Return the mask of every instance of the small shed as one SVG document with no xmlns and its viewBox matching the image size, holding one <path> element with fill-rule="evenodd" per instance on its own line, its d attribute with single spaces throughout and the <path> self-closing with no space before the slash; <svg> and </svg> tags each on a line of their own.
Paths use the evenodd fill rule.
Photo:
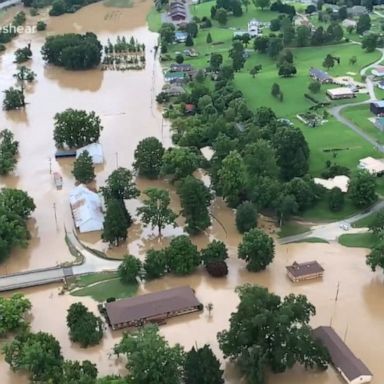
<svg viewBox="0 0 384 384">
<path fill-rule="evenodd" d="M 378 100 L 380 101 L 375 101 L 370 103 L 370 111 L 376 115 L 379 115 L 384 114 L 384 100 Z"/>
<path fill-rule="evenodd" d="M 91 157 L 93 162 L 93 164 L 103 164 L 104 160 L 103 149 L 101 144 L 99 143 L 92 143 L 77 150 L 76 153 L 76 158 L 77 158 L 85 151 L 87 151 Z"/>
<path fill-rule="evenodd" d="M 360 159 L 359 162 L 358 168 L 365 170 L 371 174 L 374 175 L 381 176 L 384 172 L 384 159 L 376 159 L 372 157 L 365 157 L 367 158 Z"/>
<path fill-rule="evenodd" d="M 305 262 L 303 263 L 297 263 L 296 261 L 291 265 L 286 267 L 288 277 L 294 282 L 299 282 L 305 280 L 319 278 L 323 276 L 324 270 L 320 264 L 316 261 Z"/>
<path fill-rule="evenodd" d="M 75 226 L 81 233 L 103 230 L 103 225 L 104 219 L 102 211 L 102 202 L 98 194 L 89 190 L 86 186 L 81 184 L 76 187 L 70 192 L 69 199 L 73 217 Z"/>
<path fill-rule="evenodd" d="M 331 326 L 321 326 L 313 330 L 313 335 L 328 351 L 330 355 L 332 363 L 337 370 L 348 384 L 361 384 L 368 383 L 373 379 L 373 374 L 361 360 L 357 358 Z"/>
</svg>

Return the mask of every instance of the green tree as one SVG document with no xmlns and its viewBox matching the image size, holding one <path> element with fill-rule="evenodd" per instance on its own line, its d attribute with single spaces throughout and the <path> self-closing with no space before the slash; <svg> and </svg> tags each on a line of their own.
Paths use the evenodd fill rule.
<svg viewBox="0 0 384 384">
<path fill-rule="evenodd" d="M 272 238 L 270 237 L 261 230 L 256 228 L 254 228 L 244 234 L 243 239 L 238 248 L 238 257 L 246 261 L 247 263 L 247 268 L 249 271 L 256 272 L 263 270 L 271 263 L 274 257 L 274 244 Z"/>
<path fill-rule="evenodd" d="M 95 384 L 97 376 L 98 371 L 96 365 L 87 360 L 81 362 L 77 361 L 70 361 L 68 360 L 63 363 L 62 372 L 58 379 L 60 383 L 67 384 Z"/>
<path fill-rule="evenodd" d="M 31 82 L 35 79 L 36 75 L 32 70 L 27 67 L 23 65 L 18 68 L 18 72 L 13 75 L 13 77 L 17 79 L 22 85 L 23 89 L 24 87 L 24 81 Z"/>
<path fill-rule="evenodd" d="M 101 61 L 102 46 L 94 33 L 88 32 L 83 35 L 71 33 L 60 35 L 48 36 L 41 50 L 42 56 L 47 63 L 62 67 L 69 70 L 84 70 L 97 67 Z"/>
<path fill-rule="evenodd" d="M 206 42 L 207 44 L 211 44 L 213 40 L 212 39 L 211 33 L 208 33 L 206 38 Z"/>
<path fill-rule="evenodd" d="M 242 43 L 237 40 L 235 40 L 232 45 L 232 47 L 229 52 L 229 56 L 232 60 L 232 67 L 235 72 L 239 71 L 240 70 L 244 67 L 245 59 L 244 47 Z"/>
<path fill-rule="evenodd" d="M 299 208 L 298 204 L 295 198 L 295 196 L 283 193 L 278 196 L 278 197 L 275 202 L 275 207 L 277 215 L 279 219 L 279 223 L 280 229 L 282 226 L 284 221 L 288 219 L 291 215 L 295 214 L 298 212 Z"/>
<path fill-rule="evenodd" d="M 144 263 L 143 267 L 145 272 L 146 279 L 155 279 L 164 276 L 167 270 L 167 265 L 166 252 L 163 250 L 158 250 L 150 249 L 146 254 Z"/>
<path fill-rule="evenodd" d="M 254 49 L 260 53 L 266 53 L 268 48 L 270 38 L 266 36 L 257 36 L 254 41 Z"/>
<path fill-rule="evenodd" d="M 126 255 L 121 263 L 118 268 L 118 274 L 121 280 L 125 283 L 129 284 L 133 284 L 137 283 L 137 278 L 139 278 L 141 274 L 141 272 L 142 264 L 140 260 L 134 256 L 130 255 Z"/>
<path fill-rule="evenodd" d="M 225 245 L 222 241 L 214 240 L 208 244 L 206 248 L 204 248 L 201 252 L 201 257 L 204 264 L 206 266 L 213 262 L 220 262 L 225 261 L 228 257 L 228 251 Z"/>
<path fill-rule="evenodd" d="M 335 187 L 329 192 L 328 199 L 328 205 L 330 210 L 334 212 L 337 212 L 342 210 L 344 206 L 345 203 L 344 194 L 339 187 Z"/>
<path fill-rule="evenodd" d="M 308 172 L 309 166 L 309 158 L 310 152 L 306 141 L 302 132 L 297 128 L 285 126 L 281 126 L 277 128 L 272 140 L 272 144 L 276 151 L 277 164 L 280 168 L 280 174 L 283 180 L 289 180 L 295 177 L 299 177 L 303 176 Z"/>
<path fill-rule="evenodd" d="M 96 384 L 127 384 L 127 382 L 125 378 L 121 378 L 120 376 L 110 375 L 97 379 Z"/>
<path fill-rule="evenodd" d="M 309 45 L 311 36 L 311 30 L 306 26 L 299 26 L 296 30 L 296 43 L 298 47 L 304 47 Z"/>
<path fill-rule="evenodd" d="M 220 187 L 222 191 L 223 196 L 230 207 L 236 207 L 240 203 L 243 198 L 246 184 L 246 170 L 243 159 L 240 154 L 236 151 L 231 151 L 227 157 L 222 161 L 222 165 L 218 172 L 219 182 Z"/>
<path fill-rule="evenodd" d="M 138 197 L 140 193 L 135 184 L 133 180 L 133 176 L 130 170 L 126 169 L 128 168 L 119 167 L 110 174 L 107 179 L 105 187 L 101 187 L 102 192 L 105 199 L 107 201 L 110 199 L 114 199 L 123 200 L 132 199 Z"/>
<path fill-rule="evenodd" d="M 165 190 L 156 188 L 150 188 L 144 191 L 148 198 L 143 202 L 144 206 L 137 208 L 137 215 L 141 217 L 142 222 L 143 220 L 144 225 L 151 225 L 153 230 L 156 226 L 160 237 L 163 228 L 167 225 L 171 225 L 176 226 L 175 220 L 178 216 L 169 207 L 170 203 L 170 199 L 169 192 Z"/>
<path fill-rule="evenodd" d="M 311 179 L 295 177 L 285 184 L 285 190 L 286 194 L 294 196 L 296 201 L 298 204 L 298 209 L 301 211 L 311 208 L 315 203 L 317 199 L 316 190 L 316 186 Z"/>
<path fill-rule="evenodd" d="M 169 246 L 166 250 L 167 263 L 170 271 L 171 272 L 177 275 L 187 275 L 193 273 L 197 266 L 199 266 L 201 262 L 201 257 L 195 245 L 193 245 L 189 237 L 185 235 L 181 235 L 176 237 L 171 241 Z"/>
<path fill-rule="evenodd" d="M 327 55 L 324 60 L 322 64 L 328 71 L 330 68 L 334 67 L 335 61 L 335 60 L 332 55 L 328 54 Z"/>
<path fill-rule="evenodd" d="M 14 332 L 23 329 L 27 328 L 28 324 L 26 320 L 26 315 L 32 307 L 30 300 L 26 298 L 23 294 L 17 293 L 8 298 L 0 297 L 0 337 L 6 337 L 9 332 Z"/>
<path fill-rule="evenodd" d="M 36 26 L 37 31 L 42 31 L 46 30 L 47 26 L 47 24 L 43 21 L 38 21 L 36 25 Z"/>
<path fill-rule="evenodd" d="M 0 131 L 0 176 L 6 176 L 16 168 L 17 160 L 18 148 L 19 144 L 18 141 L 14 140 L 14 136 L 12 132 L 7 129 L 3 129 L 5 130 Z"/>
<path fill-rule="evenodd" d="M 191 35 L 191 37 L 196 38 L 198 34 L 198 26 L 196 22 L 192 21 L 193 22 L 189 22 L 186 26 L 186 29 L 185 29 L 187 33 Z"/>
<path fill-rule="evenodd" d="M 127 382 L 138 383 L 177 384 L 181 383 L 183 367 L 184 355 L 181 345 L 169 346 L 164 337 L 159 335 L 157 326 L 150 325 L 125 334 L 119 344 L 115 346 L 114 350 L 116 354 L 124 354 L 127 358 L 127 362 L 126 366 L 128 373 Z"/>
<path fill-rule="evenodd" d="M 55 114 L 54 131 L 54 137 L 55 143 L 58 148 L 78 148 L 99 141 L 100 133 L 103 128 L 101 125 L 101 120 L 93 111 L 89 113 L 83 110 L 76 110 L 69 108 L 63 112 Z"/>
<path fill-rule="evenodd" d="M 94 345 L 99 344 L 103 336 L 103 324 L 101 318 L 97 317 L 84 306 L 80 301 L 72 304 L 67 311 L 66 322 L 69 329 L 69 336 L 71 341 L 79 343 L 83 348 Z"/>
<path fill-rule="evenodd" d="M 265 8 L 269 8 L 270 4 L 270 0 L 252 0 L 253 3 L 256 8 L 261 8 L 263 11 Z"/>
<path fill-rule="evenodd" d="M 368 226 L 369 230 L 370 231 L 375 235 L 383 239 L 384 235 L 384 209 L 382 209 L 374 215 L 372 221 Z"/>
<path fill-rule="evenodd" d="M 382 241 L 381 241 L 373 247 L 371 251 L 367 256 L 366 263 L 370 266 L 372 271 L 376 271 L 376 268 L 379 267 L 383 269 L 384 269 L 384 242 Z"/>
<path fill-rule="evenodd" d="M 177 64 L 182 64 L 184 61 L 184 56 L 181 54 L 177 54 L 175 60 Z"/>
<path fill-rule="evenodd" d="M 184 366 L 184 384 L 224 384 L 223 374 L 223 370 L 220 369 L 220 363 L 210 348 L 207 344 L 200 348 L 196 349 L 194 347 L 186 354 Z"/>
<path fill-rule="evenodd" d="M 175 38 L 175 28 L 174 24 L 170 23 L 163 23 L 160 28 L 159 33 L 162 41 L 163 41 L 168 44 L 172 44 L 174 42 Z"/>
<path fill-rule="evenodd" d="M 280 52 L 282 51 L 283 47 L 283 43 L 281 38 L 275 37 L 273 37 L 269 39 L 267 51 L 268 55 L 273 59 L 277 58 Z"/>
<path fill-rule="evenodd" d="M 309 84 L 308 89 L 311 91 L 309 92 L 315 93 L 319 93 L 321 88 L 321 83 L 317 81 L 313 81 Z"/>
<path fill-rule="evenodd" d="M 310 319 L 315 313 L 315 307 L 302 295 L 296 295 L 291 294 L 283 299 L 264 288 L 256 286 L 246 285 L 236 289 L 241 299 L 236 311 L 231 314 L 229 330 L 224 330 L 218 334 L 219 345 L 225 356 L 233 359 L 251 384 L 265 384 L 265 373 L 269 371 L 280 373 L 292 367 L 297 363 L 304 365 L 305 369 L 314 368 L 326 369 L 330 359 L 326 349 L 318 344 L 314 339 L 309 324 Z M 252 335 L 252 337 L 245 337 L 245 335 Z"/>
<path fill-rule="evenodd" d="M 188 148 L 180 147 L 182 148 L 171 148 L 166 151 L 163 156 L 162 161 L 162 165 L 161 172 L 165 175 L 172 175 L 174 180 L 180 179 L 187 176 L 192 174 L 200 165 L 201 157 L 197 153 L 192 150 Z"/>
<path fill-rule="evenodd" d="M 25 99 L 23 90 L 20 90 L 16 88 L 12 87 L 10 87 L 10 88 L 4 91 L 5 96 L 3 100 L 3 108 L 7 111 L 14 110 L 25 107 Z"/>
<path fill-rule="evenodd" d="M 122 242 L 126 240 L 127 236 L 127 232 L 129 227 L 132 223 L 131 218 L 126 208 L 123 200 L 116 199 L 112 199 L 108 200 L 108 201 L 103 228 L 102 238 L 104 242 L 107 242 L 112 245 L 118 246 Z"/>
<path fill-rule="evenodd" d="M 221 54 L 213 52 L 210 56 L 210 68 L 214 71 L 218 71 L 220 68 L 223 62 L 223 57 Z"/>
<path fill-rule="evenodd" d="M 227 10 L 223 8 L 218 8 L 220 9 L 217 9 L 215 17 L 219 24 L 222 25 L 222 26 L 227 24 L 228 19 L 228 15 Z"/>
<path fill-rule="evenodd" d="M 18 189 L 10 188 L 2 188 L 0 192 L 0 208 L 8 212 L 16 215 L 24 220 L 28 219 L 30 215 L 36 208 L 34 201 L 26 192 Z"/>
<path fill-rule="evenodd" d="M 190 234 L 196 234 L 201 232 L 210 226 L 211 222 L 208 209 L 212 197 L 210 192 L 203 182 L 191 176 L 187 176 L 181 183 L 178 189 L 178 193 L 180 197 L 182 210 L 182 214 L 186 219 L 186 226 L 185 230 Z"/>
<path fill-rule="evenodd" d="M 185 46 L 190 47 L 192 47 L 194 44 L 193 38 L 189 33 L 185 41 Z"/>
<path fill-rule="evenodd" d="M 361 15 L 358 20 L 356 27 L 356 32 L 360 35 L 367 31 L 371 29 L 371 20 L 369 15 L 367 14 L 365 15 Z"/>
<path fill-rule="evenodd" d="M 25 333 L 25 332 L 16 336 L 12 342 L 4 346 L 3 352 L 5 356 L 5 360 L 10 366 L 12 370 L 27 373 L 32 382 L 49 383 L 51 378 L 54 377 L 61 368 L 63 361 L 60 344 L 53 336 L 43 332 L 33 333 Z"/>
<path fill-rule="evenodd" d="M 27 46 L 23 48 L 20 48 L 15 51 L 15 63 L 20 64 L 25 62 L 31 59 L 32 57 L 32 52 L 30 48 L 30 45 Z"/>
<path fill-rule="evenodd" d="M 262 69 L 262 65 L 260 63 L 259 65 L 255 65 L 252 69 L 251 67 L 250 74 L 251 74 L 254 79 L 255 77 L 255 75 L 259 73 Z"/>
<path fill-rule="evenodd" d="M 372 52 L 376 50 L 378 43 L 379 36 L 376 34 L 370 33 L 363 37 L 362 42 L 362 49 L 365 49 L 366 52 Z"/>
<path fill-rule="evenodd" d="M 245 201 L 237 207 L 236 214 L 236 226 L 239 232 L 242 233 L 247 232 L 253 228 L 257 226 L 257 211 L 255 206 L 251 202 Z"/>
<path fill-rule="evenodd" d="M 349 183 L 348 194 L 354 206 L 361 209 L 366 208 L 370 206 L 377 201 L 378 197 L 376 193 L 376 180 L 375 176 L 370 174 L 367 171 L 361 170 L 352 175 Z"/>
<path fill-rule="evenodd" d="M 279 66 L 279 68 L 278 75 L 284 78 L 286 78 L 294 76 L 297 72 L 297 71 L 296 67 L 292 64 L 286 62 Z"/>
<path fill-rule="evenodd" d="M 164 154 L 164 147 L 158 139 L 154 137 L 147 137 L 139 142 L 135 150 L 134 155 L 135 162 L 133 164 L 134 169 L 138 172 L 139 175 L 147 178 L 154 179 L 158 177 L 161 169 L 162 162 L 162 158 Z"/>
<path fill-rule="evenodd" d="M 78 157 L 75 161 L 73 168 L 72 173 L 77 181 L 81 183 L 89 183 L 95 179 L 95 175 L 93 163 L 92 158 L 87 150 L 84 150 Z"/>
<path fill-rule="evenodd" d="M 279 84 L 275 83 L 273 83 L 271 89 L 271 95 L 276 98 L 280 98 L 279 97 L 281 94 L 281 90 Z"/>
</svg>

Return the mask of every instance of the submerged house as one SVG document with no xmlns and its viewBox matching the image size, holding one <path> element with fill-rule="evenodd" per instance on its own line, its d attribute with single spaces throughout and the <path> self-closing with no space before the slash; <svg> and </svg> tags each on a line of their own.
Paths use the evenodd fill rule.
<svg viewBox="0 0 384 384">
<path fill-rule="evenodd" d="M 85 146 L 81 148 L 76 151 L 76 158 L 78 158 L 84 151 L 88 152 L 92 159 L 93 164 L 103 164 L 104 160 L 103 149 L 101 144 L 99 143 L 92 143 L 90 144 Z"/>
<path fill-rule="evenodd" d="M 71 191 L 69 195 L 69 199 L 75 226 L 81 233 L 96 231 L 104 229 L 103 228 L 104 217 L 102 211 L 102 202 L 100 196 L 96 193 L 90 190 L 84 185 L 80 184 Z"/>
<path fill-rule="evenodd" d="M 141 326 L 147 323 L 163 323 L 166 319 L 202 310 L 203 306 L 196 298 L 193 289 L 187 286 L 183 286 L 162 291 L 119 300 L 105 303 L 104 306 L 108 323 L 113 330 L 129 327 L 134 327 Z"/>
<path fill-rule="evenodd" d="M 323 276 L 324 270 L 320 264 L 316 261 L 312 261 L 308 262 L 300 263 L 295 262 L 291 265 L 286 267 L 288 277 L 294 282 L 297 282 L 305 280 L 319 278 Z"/>
<path fill-rule="evenodd" d="M 313 330 L 313 335 L 328 351 L 330 355 L 332 363 L 337 370 L 348 384 L 359 384 L 368 383 L 372 380 L 373 375 L 363 362 L 357 358 L 344 342 L 334 330 L 331 326 L 321 326 Z"/>
</svg>

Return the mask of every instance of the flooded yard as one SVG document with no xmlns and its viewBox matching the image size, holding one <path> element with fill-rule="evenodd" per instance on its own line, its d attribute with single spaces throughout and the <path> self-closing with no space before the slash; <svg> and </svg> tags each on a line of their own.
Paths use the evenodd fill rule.
<svg viewBox="0 0 384 384">
<path fill-rule="evenodd" d="M 145 25 L 145 18 L 152 4 L 151 0 L 137 1 L 133 8 L 122 9 L 108 8 L 99 3 L 87 7 L 74 14 L 49 19 L 47 32 L 17 38 L 0 58 L 0 82 L 2 90 L 14 85 L 14 50 L 31 42 L 33 53 L 31 68 L 37 75 L 37 80 L 26 92 L 27 106 L 25 111 L 0 112 L 0 127 L 11 129 L 20 143 L 20 156 L 15 175 L 0 179 L 0 186 L 16 187 L 27 191 L 34 198 L 37 208 L 30 222 L 32 238 L 28 249 L 15 251 L 0 267 L 0 274 L 50 266 L 72 259 L 64 240 L 64 227 L 71 229 L 72 223 L 67 194 L 75 184 L 71 173 L 73 160 L 54 161 L 53 118 L 55 114 L 69 108 L 93 110 L 100 116 L 104 127 L 100 141 L 103 146 L 106 162 L 96 170 L 98 186 L 102 185 L 107 176 L 118 166 L 130 167 L 136 145 L 144 137 L 157 136 L 165 146 L 170 146 L 170 135 L 155 102 L 155 97 L 162 85 L 161 66 L 154 58 L 153 48 L 157 43 L 157 35 L 148 31 Z M 366 250 L 345 248 L 337 244 L 297 244 L 277 247 L 275 261 L 262 273 L 248 273 L 243 262 L 237 259 L 237 247 L 241 237 L 235 227 L 233 211 L 225 206 L 221 199 L 216 199 L 210 207 L 214 222 L 208 232 L 192 239 L 201 248 L 214 238 L 224 241 L 229 249 L 229 275 L 223 279 L 213 279 L 202 269 L 191 276 L 180 278 L 170 276 L 143 284 L 139 290 L 140 294 L 188 284 L 196 290 L 197 297 L 204 304 L 213 303 L 212 317 L 201 313 L 173 319 L 161 328 L 161 333 L 172 343 L 179 342 L 188 349 L 193 345 L 210 343 L 217 354 L 221 356 L 216 339 L 217 332 L 227 327 L 230 314 L 239 302 L 234 287 L 244 283 L 259 284 L 280 295 L 305 293 L 318 310 L 312 325 L 331 325 L 374 373 L 374 383 L 382 383 L 384 379 L 384 368 L 381 363 L 384 352 L 384 343 L 380 342 L 384 334 L 384 281 L 382 270 L 372 274 L 365 264 Z M 101 71 L 71 72 L 45 65 L 39 52 L 47 34 L 94 31 L 103 43 L 120 35 L 133 36 L 146 45 L 147 57 L 145 71 Z M 112 347 L 120 340 L 121 332 L 107 332 L 102 345 L 82 350 L 70 342 L 65 321 L 66 312 L 71 303 L 81 301 L 96 313 L 96 301 L 59 294 L 60 286 L 53 285 L 24 291 L 33 304 L 32 330 L 52 333 L 61 343 L 65 357 L 71 359 L 89 359 L 96 363 L 101 374 L 124 373 L 124 363 L 111 356 Z M 166 228 L 161 243 L 152 231 L 137 224 L 130 228 L 128 245 L 110 252 L 115 257 L 127 252 L 143 257 L 147 249 L 164 247 L 170 235 L 181 234 L 183 219 L 179 219 L 177 228 Z M 269 377 L 269 384 L 334 384 L 342 382 L 333 369 L 323 373 L 306 373 L 299 366 L 289 372 Z M 317 259 L 325 269 L 324 279 L 295 285 L 286 278 L 285 266 L 295 261 L 307 261 Z M 0 358 L 0 384 L 27 384 L 26 377 L 12 373 Z M 137 179 L 138 187 L 142 190 L 150 186 L 170 188 L 173 208 L 178 211 L 180 206 L 176 193 L 163 181 L 152 181 Z M 241 382 L 235 369 L 228 362 L 225 373 L 226 382 L 232 384 Z M 82 235 L 83 240 L 100 249 L 105 249 L 98 234 Z M 64 186 L 60 192 L 55 189 L 50 169 L 62 173 Z M 273 225 L 267 220 L 262 220 L 261 225 L 268 232 L 273 232 Z M 132 199 L 127 208 L 133 213 L 140 202 Z"/>
</svg>

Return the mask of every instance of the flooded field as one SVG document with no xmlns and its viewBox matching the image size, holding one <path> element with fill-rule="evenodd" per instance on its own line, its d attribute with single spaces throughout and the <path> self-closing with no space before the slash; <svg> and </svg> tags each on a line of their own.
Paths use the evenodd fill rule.
<svg viewBox="0 0 384 384">
<path fill-rule="evenodd" d="M 170 146 L 170 134 L 156 105 L 155 97 L 162 84 L 161 69 L 153 54 L 153 46 L 157 44 L 157 35 L 149 32 L 145 26 L 145 17 L 152 5 L 152 0 L 138 1 L 131 9 L 116 9 L 97 4 L 84 8 L 75 14 L 47 19 L 48 27 L 46 33 L 22 36 L 11 43 L 5 54 L 0 55 L 0 82 L 2 90 L 14 84 L 14 50 L 31 42 L 33 53 L 31 67 L 37 75 L 37 82 L 27 89 L 26 97 L 28 104 L 25 111 L 0 113 L 0 128 L 10 128 L 20 142 L 20 156 L 15 176 L 0 179 L 0 186 L 11 186 L 26 190 L 34 198 L 37 208 L 30 222 L 32 238 L 28 249 L 15 251 L 6 262 L 0 265 L 0 274 L 54 265 L 72 259 L 64 242 L 64 226 L 72 229 L 72 221 L 68 204 L 68 193 L 75 184 L 71 173 L 73 160 L 54 161 L 53 116 L 69 107 L 94 111 L 101 117 L 104 128 L 100 141 L 104 147 L 105 164 L 97 169 L 97 186 L 102 185 L 107 176 L 118 166 L 130 167 L 135 146 L 144 137 L 155 136 L 162 140 L 165 146 Z M 210 319 L 206 313 L 190 315 L 169 321 L 160 331 L 172 343 L 179 342 L 188 349 L 195 344 L 210 343 L 220 357 L 216 337 L 217 332 L 227 327 L 230 313 L 235 310 L 238 300 L 233 288 L 245 282 L 260 284 L 281 295 L 304 293 L 317 308 L 317 314 L 313 321 L 314 326 L 331 324 L 374 373 L 374 383 L 384 383 L 384 368 L 381 363 L 384 352 L 384 343 L 380 341 L 384 334 L 384 280 L 382 272 L 371 273 L 365 263 L 366 250 L 345 248 L 337 244 L 299 244 L 277 247 L 275 260 L 266 271 L 256 274 L 248 273 L 236 256 L 240 236 L 235 227 L 233 211 L 225 206 L 220 198 L 212 203 L 211 212 L 215 220 L 208 232 L 192 239 L 201 248 L 214 238 L 226 242 L 230 254 L 228 278 L 212 279 L 202 270 L 189 277 L 179 278 L 169 276 L 140 286 L 139 294 L 188 284 L 196 290 L 196 295 L 203 304 L 213 303 L 214 308 Z M 102 42 L 120 35 L 133 36 L 147 45 L 147 65 L 144 71 L 132 72 L 103 71 L 69 72 L 45 65 L 39 53 L 46 34 L 94 31 Z M 121 333 L 108 331 L 101 346 L 81 350 L 69 341 L 65 322 L 66 312 L 72 302 L 81 301 L 96 313 L 96 303 L 90 299 L 58 295 L 59 287 L 54 285 L 43 288 L 25 290 L 33 305 L 32 330 L 50 332 L 60 341 L 66 359 L 89 359 L 96 363 L 101 374 L 124 372 L 124 363 L 110 356 L 113 345 L 119 341 Z M 161 242 L 152 231 L 137 224 L 130 228 L 128 244 L 109 253 L 117 258 L 126 252 L 140 256 L 144 255 L 147 249 L 163 247 L 169 240 L 169 236 L 182 233 L 183 220 L 179 219 L 177 228 L 166 228 Z M 298 367 L 284 374 L 271 376 L 267 382 L 271 384 L 334 384 L 342 382 L 332 369 L 320 374 L 309 374 Z M 294 285 L 286 277 L 285 266 L 295 261 L 306 261 L 316 259 L 326 268 L 323 280 Z M 12 373 L 0 358 L 0 384 L 27 384 L 26 377 Z M 180 205 L 176 193 L 166 182 L 137 179 L 137 185 L 142 190 L 152 185 L 171 189 L 172 208 L 179 211 Z M 101 243 L 99 234 L 83 235 L 81 239 L 104 251 L 107 245 Z M 230 384 L 241 383 L 238 374 L 228 363 L 225 367 L 226 382 Z M 64 190 L 56 191 L 50 169 L 62 173 L 64 180 Z M 260 224 L 269 234 L 275 230 L 272 223 L 263 219 Z M 134 200 L 127 205 L 130 212 L 134 212 L 140 201 Z M 339 293 L 335 301 L 338 285 Z"/>
</svg>

